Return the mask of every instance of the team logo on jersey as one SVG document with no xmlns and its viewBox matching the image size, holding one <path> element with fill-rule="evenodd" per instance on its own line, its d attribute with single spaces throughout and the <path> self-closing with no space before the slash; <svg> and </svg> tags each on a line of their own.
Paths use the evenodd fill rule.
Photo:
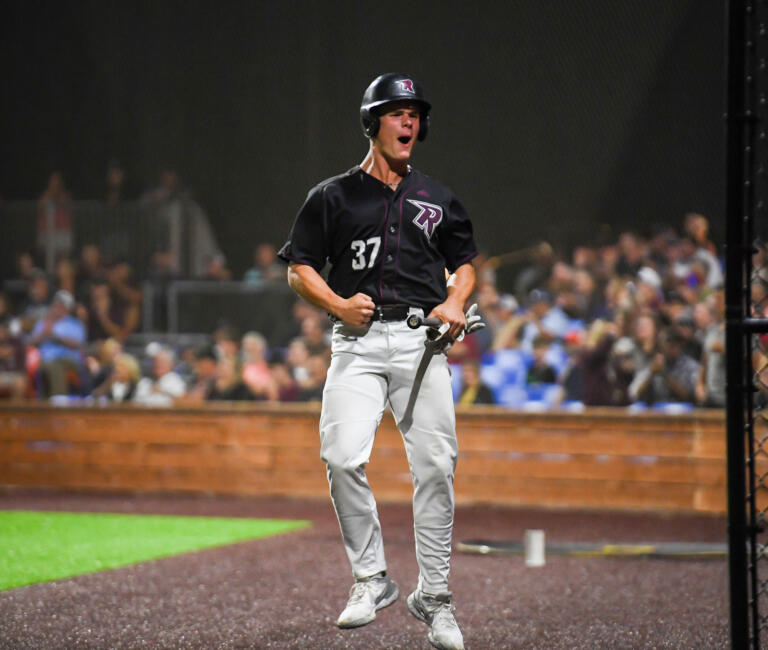
<svg viewBox="0 0 768 650">
<path fill-rule="evenodd" d="M 413 81 L 410 79 L 396 81 L 403 91 L 408 93 L 415 94 L 415 90 L 413 86 Z"/>
<path fill-rule="evenodd" d="M 438 224 L 442 221 L 443 215 L 443 210 L 440 206 L 423 201 L 407 199 L 408 202 L 419 208 L 419 212 L 413 220 L 413 223 L 423 230 L 427 237 L 430 238 Z"/>
</svg>

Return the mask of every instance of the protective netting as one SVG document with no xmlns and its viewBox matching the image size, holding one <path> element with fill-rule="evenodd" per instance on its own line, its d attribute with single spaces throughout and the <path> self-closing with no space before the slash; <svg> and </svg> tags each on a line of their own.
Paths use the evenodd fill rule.
<svg viewBox="0 0 768 650">
<path fill-rule="evenodd" d="M 745 256 L 745 274 L 749 279 L 749 316 L 758 319 L 768 319 L 768 128 L 766 110 L 768 94 L 768 3 L 764 0 L 757 0 L 747 6 L 746 50 L 748 75 L 745 80 L 747 115 L 750 124 L 748 142 L 745 148 L 746 164 L 749 171 L 745 185 L 748 207 L 751 214 L 745 219 L 747 240 L 753 243 L 753 256 Z M 753 531 L 748 546 L 749 588 L 753 645 L 766 640 L 768 623 L 768 335 L 758 328 L 747 349 L 751 355 L 753 391 L 746 396 L 748 448 L 747 467 L 749 520 Z"/>
</svg>

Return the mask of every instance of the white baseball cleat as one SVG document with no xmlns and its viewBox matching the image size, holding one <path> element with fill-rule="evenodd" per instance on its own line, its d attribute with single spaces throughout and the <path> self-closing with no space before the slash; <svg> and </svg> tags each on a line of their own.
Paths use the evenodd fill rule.
<svg viewBox="0 0 768 650">
<path fill-rule="evenodd" d="M 385 574 L 380 573 L 368 578 L 357 580 L 350 590 L 350 595 L 346 606 L 337 621 L 337 625 L 342 628 L 350 628 L 362 626 L 376 619 L 376 611 L 393 603 L 399 597 L 399 591 L 395 583 Z"/>
<path fill-rule="evenodd" d="M 429 642 L 436 648 L 440 650 L 464 650 L 463 637 L 453 614 L 454 609 L 450 602 L 450 596 L 430 596 L 417 589 L 407 597 L 407 607 L 412 615 L 430 626 L 428 637 Z"/>
</svg>

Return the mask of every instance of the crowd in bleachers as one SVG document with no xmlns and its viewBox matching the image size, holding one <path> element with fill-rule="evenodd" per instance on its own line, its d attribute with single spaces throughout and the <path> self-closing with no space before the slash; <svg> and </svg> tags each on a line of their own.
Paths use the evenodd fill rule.
<svg viewBox="0 0 768 650">
<path fill-rule="evenodd" d="M 651 237 L 625 231 L 611 245 L 580 246 L 565 256 L 544 242 L 530 250 L 509 287 L 500 287 L 495 274 L 505 257 L 475 259 L 478 281 L 474 297 L 487 327 L 451 347 L 448 353 L 453 369 L 455 399 L 461 404 L 498 404 L 529 409 L 558 407 L 617 406 L 668 408 L 723 407 L 725 398 L 724 301 L 722 264 L 703 215 L 689 214 L 678 227 L 660 228 Z M 280 341 L 269 341 L 259 332 L 237 332 L 222 313 L 222 326 L 205 334 L 204 344 L 182 345 L 167 338 L 137 345 L 135 335 L 140 325 L 141 291 L 126 260 L 104 261 L 98 244 L 83 245 L 74 259 L 63 244 L 52 274 L 43 272 L 33 252 L 19 251 L 14 286 L 24 288 L 23 295 L 0 293 L 0 396 L 46 399 L 72 395 L 79 399 L 160 405 L 201 403 L 207 400 L 319 401 L 330 357 L 328 316 L 298 299 Z M 240 280 L 250 286 L 285 282 L 285 268 L 276 258 L 274 244 L 262 243 L 254 248 L 254 264 Z M 211 281 L 234 279 L 222 256 L 213 256 L 204 276 Z M 144 279 L 154 280 L 163 274 L 163 251 L 159 251 Z"/>
<path fill-rule="evenodd" d="M 455 360 L 477 365 L 479 379 L 491 389 L 495 402 L 510 406 L 536 409 L 560 406 L 577 409 L 587 406 L 630 406 L 635 409 L 650 407 L 670 411 L 686 410 L 695 406 L 719 408 L 725 405 L 725 368 L 723 264 L 711 239 L 707 219 L 699 214 L 686 215 L 680 229 L 664 228 L 647 238 L 631 232 L 622 233 L 615 244 L 597 247 L 583 246 L 576 248 L 568 260 L 557 256 L 546 243 L 536 250 L 533 261 L 519 273 L 512 293 L 500 293 L 493 276 L 493 259 L 482 264 L 476 297 L 489 328 L 450 349 L 449 353 Z"/>
</svg>

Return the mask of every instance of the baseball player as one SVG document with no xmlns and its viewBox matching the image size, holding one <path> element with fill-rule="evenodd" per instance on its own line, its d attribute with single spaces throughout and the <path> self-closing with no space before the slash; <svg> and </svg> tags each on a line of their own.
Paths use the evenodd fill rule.
<svg viewBox="0 0 768 650">
<path fill-rule="evenodd" d="M 472 225 L 462 205 L 447 187 L 409 166 L 414 145 L 428 135 L 430 105 L 418 83 L 408 75 L 391 73 L 378 76 L 365 91 L 360 110 L 363 131 L 371 143 L 362 163 L 313 187 L 300 209 L 288 239 L 278 255 L 289 264 L 288 283 L 303 298 L 327 311 L 333 320 L 332 359 L 324 389 L 320 422 L 321 456 L 326 465 L 330 492 L 355 580 L 348 601 L 336 624 L 345 629 L 373 622 L 377 611 L 397 600 L 400 591 L 388 575 L 375 499 L 365 475 L 376 431 L 386 406 L 390 406 L 403 437 L 414 485 L 413 504 L 416 552 L 419 569 L 418 585 L 406 602 L 411 613 L 430 627 L 428 639 L 438 649 L 463 649 L 463 638 L 453 615 L 448 580 L 454 507 L 453 477 L 458 453 L 450 375 L 446 357 L 426 345 L 428 329 L 412 329 L 405 323 L 409 316 L 438 318 L 443 324 L 431 334 L 449 342 L 478 326 L 472 309 L 465 315 L 464 304 L 474 288 L 475 276 L 471 261 L 476 255 Z M 331 266 L 326 280 L 320 274 L 328 262 Z M 446 269 L 453 275 L 447 284 Z"/>
</svg>

